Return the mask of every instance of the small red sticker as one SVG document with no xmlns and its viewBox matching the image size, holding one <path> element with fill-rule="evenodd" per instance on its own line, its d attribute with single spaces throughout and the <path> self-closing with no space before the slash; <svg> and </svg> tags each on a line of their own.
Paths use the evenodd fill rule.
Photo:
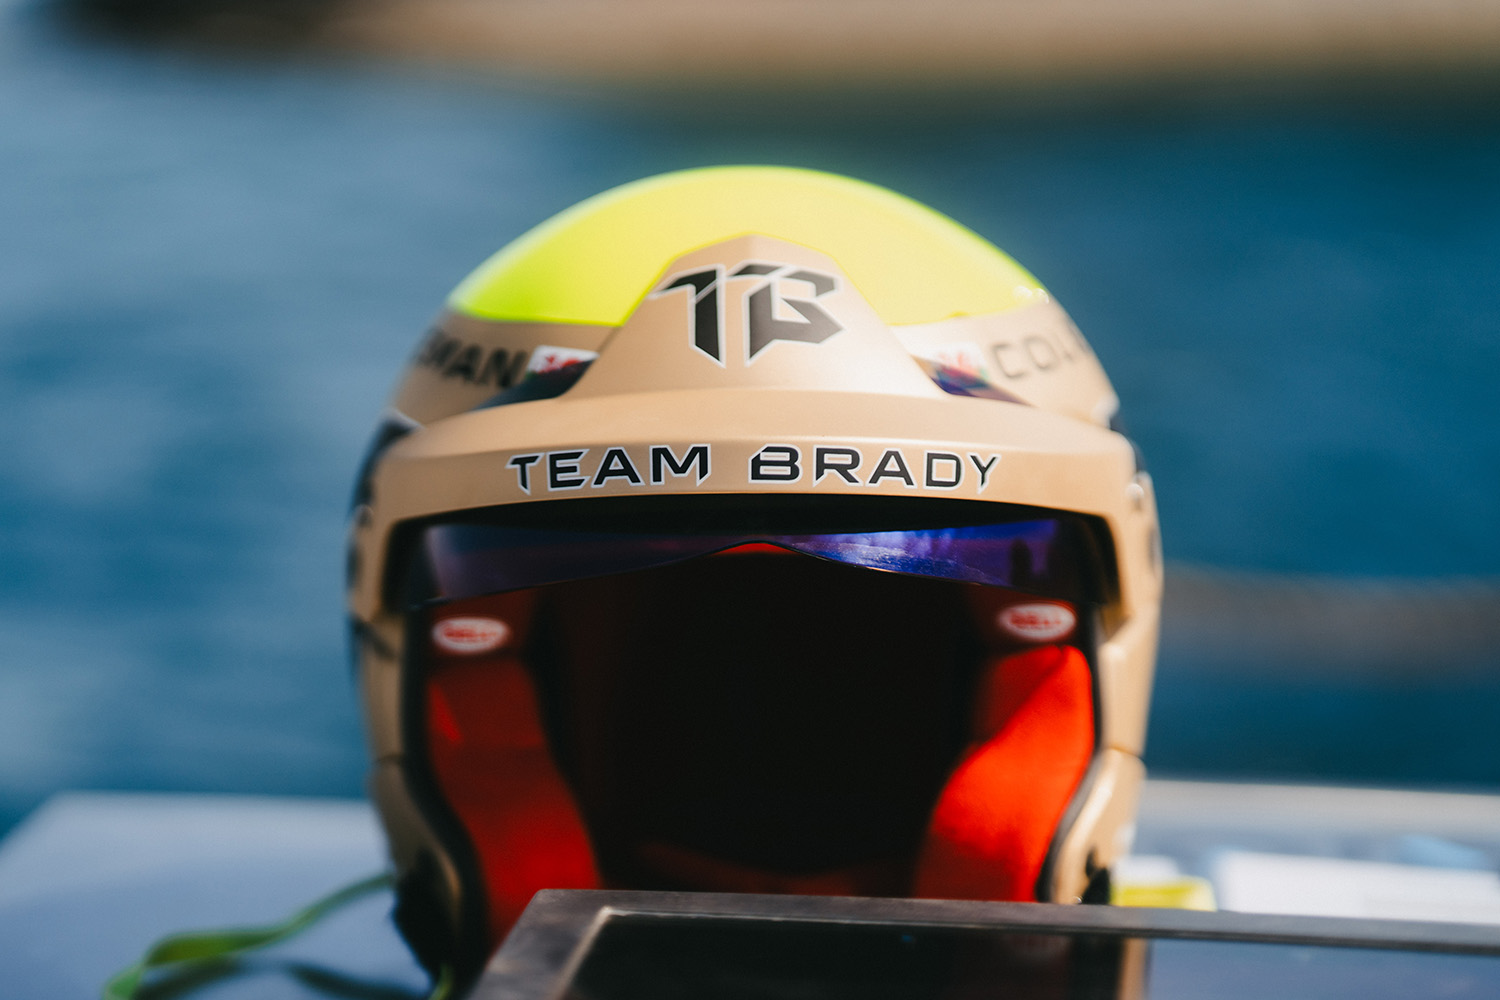
<svg viewBox="0 0 1500 1000">
<path fill-rule="evenodd" d="M 527 367 L 528 373 L 544 374 L 559 371 L 570 366 L 592 361 L 598 356 L 598 352 L 572 348 L 543 345 L 534 349 Z"/>
<path fill-rule="evenodd" d="M 1039 602 L 1011 605 L 998 612 L 997 621 L 1002 629 L 1014 636 L 1027 642 L 1050 642 L 1064 638 L 1072 632 L 1076 624 L 1076 616 L 1071 608 L 1061 604 Z"/>
<path fill-rule="evenodd" d="M 433 626 L 432 637 L 435 645 L 445 652 L 463 655 L 473 655 L 492 651 L 502 646 L 510 638 L 511 628 L 504 622 L 491 617 L 448 617 L 439 621 Z"/>
</svg>

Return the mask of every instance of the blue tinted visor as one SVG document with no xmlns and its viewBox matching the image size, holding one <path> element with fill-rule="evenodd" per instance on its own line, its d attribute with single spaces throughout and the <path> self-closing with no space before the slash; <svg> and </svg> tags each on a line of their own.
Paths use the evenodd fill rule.
<svg viewBox="0 0 1500 1000">
<path fill-rule="evenodd" d="M 769 546 L 825 560 L 880 571 L 1013 589 L 1074 602 L 1095 599 L 1088 584 L 1090 559 L 1075 521 L 1063 516 L 955 526 L 808 533 L 759 530 L 659 532 L 556 528 L 468 522 L 427 524 L 416 541 L 421 583 L 407 601 L 453 600 L 573 580 L 635 572 L 748 546 Z"/>
</svg>

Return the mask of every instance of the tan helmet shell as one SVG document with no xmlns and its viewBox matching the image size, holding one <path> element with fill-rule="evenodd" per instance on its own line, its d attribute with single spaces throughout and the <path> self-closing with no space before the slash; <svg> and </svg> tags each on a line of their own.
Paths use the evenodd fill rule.
<svg viewBox="0 0 1500 1000">
<path fill-rule="evenodd" d="M 436 860 L 456 920 L 464 887 L 407 780 L 401 724 L 403 615 L 382 596 L 393 532 L 405 521 L 472 508 L 624 494 L 775 493 L 928 496 L 1041 507 L 1088 515 L 1107 525 L 1117 561 L 1118 599 L 1104 609 L 1097 669 L 1099 748 L 1054 841 L 1041 898 L 1079 900 L 1093 875 L 1129 850 L 1143 770 L 1141 763 L 1163 579 L 1152 485 L 1130 441 L 1111 428 L 1118 401 L 1101 366 L 1065 312 L 1037 285 L 1004 311 L 896 325 L 885 322 L 840 262 L 820 249 L 757 232 L 730 232 L 724 238 L 651 263 L 651 277 L 621 325 L 481 317 L 450 302 L 409 367 L 391 403 L 390 424 L 406 432 L 373 458 L 351 525 L 350 609 L 355 620 L 361 690 L 375 762 L 371 785 L 398 872 L 409 872 L 423 853 Z M 586 358 L 598 355 L 573 387 L 557 397 L 481 408 L 498 390 L 560 358 Z M 982 395 L 958 395 L 940 388 L 933 372 L 958 367 L 973 375 Z M 849 473 L 818 467 L 819 448 L 854 448 L 860 460 Z M 710 323 L 699 284 L 678 278 L 708 274 L 717 299 Z"/>
</svg>

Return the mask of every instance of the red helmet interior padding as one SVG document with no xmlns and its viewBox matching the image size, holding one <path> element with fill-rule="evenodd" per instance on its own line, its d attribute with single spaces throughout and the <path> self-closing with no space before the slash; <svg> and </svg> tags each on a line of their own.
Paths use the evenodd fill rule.
<svg viewBox="0 0 1500 1000">
<path fill-rule="evenodd" d="M 958 764 L 939 796 L 928 829 L 912 894 L 920 898 L 1032 901 L 1051 838 L 1088 766 L 1094 750 L 1092 678 L 1085 657 L 1074 647 L 1051 645 L 1016 653 L 990 664 L 978 693 L 976 743 Z"/>
<path fill-rule="evenodd" d="M 905 577 L 796 557 L 750 553 L 734 559 L 711 557 L 664 569 L 452 602 L 433 608 L 428 624 L 473 615 L 505 623 L 495 648 L 454 653 L 433 644 L 425 673 L 425 744 L 436 783 L 472 841 L 488 892 L 490 934 L 497 943 L 538 889 L 625 887 L 1031 900 L 1056 828 L 1095 751 L 1093 686 L 1087 659 L 1074 646 L 1026 644 L 995 625 L 1000 609 L 1035 598 L 992 588 Z M 763 667 L 778 675 L 777 726 L 825 730 L 829 738 L 805 743 L 795 770 L 809 788 L 788 790 L 817 831 L 839 826 L 808 806 L 821 782 L 839 781 L 854 816 L 846 826 L 889 828 L 884 840 L 825 857 L 797 842 L 818 837 L 773 814 L 779 806 L 713 747 L 712 731 L 736 716 L 714 716 L 713 699 L 742 693 L 696 690 L 698 677 L 669 645 L 694 642 L 698 632 L 670 612 L 674 607 L 696 622 L 707 606 L 692 602 L 710 592 L 717 603 L 760 600 L 767 620 L 783 622 L 788 663 Z M 827 689 L 794 686 L 802 664 L 793 654 L 814 630 L 827 633 L 855 608 L 877 626 L 904 612 L 900 627 L 856 637 L 849 662 L 858 675 Z M 638 715 L 677 697 L 683 704 L 676 720 L 702 725 L 703 752 L 676 768 L 687 777 L 655 787 L 631 782 L 627 775 L 654 774 L 663 758 L 652 719 L 636 730 L 611 728 L 603 713 Z M 767 823 L 751 840 L 782 840 L 785 857 L 737 853 L 732 838 L 707 850 L 690 823 L 637 814 L 663 811 L 690 795 L 709 812 L 730 795 L 721 826 Z M 756 574 L 760 565 L 777 574 L 793 561 L 822 604 L 799 623 L 790 598 Z M 537 670 L 578 698 L 580 719 L 560 739 Z M 862 718 L 887 727 L 915 764 L 893 768 L 891 751 L 856 728 Z M 655 654 L 666 666 L 645 685 L 615 682 Z M 939 718 L 948 703 L 957 708 L 951 740 L 936 722 L 907 733 L 904 718 Z M 887 784 L 915 803 L 887 813 L 870 812 Z M 787 774 L 787 761 L 772 754 L 747 765 Z M 899 644 L 924 628 L 933 665 L 916 646 Z M 971 664 L 944 682 L 940 665 L 946 660 Z M 726 651 L 713 662 L 732 676 L 740 664 Z M 885 720 L 870 710 L 878 698 L 891 704 Z M 702 634 L 725 634 L 722 622 L 707 621 Z M 535 634 L 559 627 L 566 626 L 563 640 Z M 950 637 L 968 628 L 972 646 Z M 639 631 L 660 619 L 668 631 Z M 743 713 L 756 717 L 753 692 Z M 828 659 L 816 646 L 809 662 Z"/>
<path fill-rule="evenodd" d="M 598 888 L 600 884 L 588 837 L 572 794 L 553 761 L 541 717 L 534 681 L 517 652 L 523 648 L 530 619 L 531 594 L 522 592 L 482 599 L 480 611 L 512 629 L 495 650 L 478 653 L 449 653 L 433 642 L 426 694 L 427 749 L 442 792 L 474 842 L 488 895 L 489 921 L 497 942 L 540 887 Z"/>
</svg>

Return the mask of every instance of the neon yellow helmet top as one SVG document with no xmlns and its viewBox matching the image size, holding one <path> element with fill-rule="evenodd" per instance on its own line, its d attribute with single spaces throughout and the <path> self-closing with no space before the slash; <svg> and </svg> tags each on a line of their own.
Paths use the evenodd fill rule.
<svg viewBox="0 0 1500 1000">
<path fill-rule="evenodd" d="M 913 200 L 874 185 L 826 173 L 781 167 L 727 166 L 670 173 L 633 182 L 592 197 L 546 221 L 499 251 L 462 282 L 449 298 L 450 308 L 491 320 L 560 322 L 617 326 L 624 322 L 662 266 L 685 252 L 748 233 L 763 233 L 817 249 L 833 257 L 886 324 L 901 325 L 934 322 L 955 316 L 999 313 L 1032 303 L 1043 290 L 1035 278 L 981 236 Z M 894 241 L 910 251 L 895 257 L 888 250 Z"/>
</svg>

